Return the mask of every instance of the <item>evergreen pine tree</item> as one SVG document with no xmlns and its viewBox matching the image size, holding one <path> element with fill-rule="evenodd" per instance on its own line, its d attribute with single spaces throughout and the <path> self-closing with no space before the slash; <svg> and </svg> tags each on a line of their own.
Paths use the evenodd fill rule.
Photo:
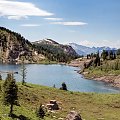
<svg viewBox="0 0 120 120">
<path fill-rule="evenodd" d="M 2 75 L 0 73 L 0 80 L 2 80 Z"/>
<path fill-rule="evenodd" d="M 100 62 L 99 51 L 98 52 L 96 55 L 96 57 L 94 61 L 94 66 L 97 67 L 95 66 L 100 66 Z"/>
<path fill-rule="evenodd" d="M 104 50 L 103 51 L 101 55 L 104 61 L 105 60 L 106 60 L 108 56 L 108 51 Z"/>
<path fill-rule="evenodd" d="M 117 55 L 120 55 L 120 49 L 117 50 Z"/>
<path fill-rule="evenodd" d="M 4 88 L 6 87 L 8 83 L 12 78 L 11 74 L 7 74 L 6 80 L 5 81 L 3 85 L 3 89 Z"/>
<path fill-rule="evenodd" d="M 114 55 L 112 49 L 109 54 L 110 61 L 111 60 L 113 60 Z"/>
<path fill-rule="evenodd" d="M 116 54 L 114 52 L 113 58 L 116 59 Z"/>
<path fill-rule="evenodd" d="M 13 105 L 16 105 L 17 104 L 18 96 L 17 97 L 18 88 L 16 84 L 16 82 L 13 76 L 13 74 L 8 74 L 6 79 L 3 85 L 4 89 L 3 97 L 3 101 L 5 105 L 10 105 L 10 111 L 9 115 L 11 116 L 13 111 Z"/>
</svg>

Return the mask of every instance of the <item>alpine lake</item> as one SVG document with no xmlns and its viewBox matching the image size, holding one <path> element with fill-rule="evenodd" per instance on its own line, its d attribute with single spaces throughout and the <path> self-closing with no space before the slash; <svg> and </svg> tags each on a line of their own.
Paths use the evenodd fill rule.
<svg viewBox="0 0 120 120">
<path fill-rule="evenodd" d="M 69 91 L 87 92 L 105 93 L 120 93 L 120 89 L 112 87 L 107 83 L 99 81 L 85 79 L 83 76 L 77 73 L 77 69 L 78 70 L 81 68 L 73 67 L 65 65 L 54 64 L 50 65 L 38 64 L 26 64 L 25 66 L 27 71 L 26 76 L 26 80 L 24 80 L 28 83 L 37 84 L 45 86 L 53 87 L 54 85 L 56 88 L 60 88 L 62 83 L 65 82 Z M 17 81 L 21 81 L 22 79 L 21 74 L 20 76 L 21 70 L 21 65 L 9 64 L 0 64 L 0 71 L 7 71 L 18 72 L 18 74 L 14 74 L 15 78 Z M 6 78 L 6 73 L 2 73 L 3 80 L 4 79 Z"/>
</svg>

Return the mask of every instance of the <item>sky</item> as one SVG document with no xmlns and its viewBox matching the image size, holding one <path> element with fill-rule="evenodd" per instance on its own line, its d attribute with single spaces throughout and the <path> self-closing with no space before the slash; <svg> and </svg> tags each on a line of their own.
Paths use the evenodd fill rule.
<svg viewBox="0 0 120 120">
<path fill-rule="evenodd" d="M 19 33 L 23 36 L 30 41 L 34 41 L 41 40 L 45 38 L 49 38 L 63 44 L 74 43 L 91 47 L 96 46 L 94 47 L 106 46 L 118 48 L 120 48 L 120 0 L 0 0 L 0 26 L 5 27 L 11 30 Z"/>
</svg>

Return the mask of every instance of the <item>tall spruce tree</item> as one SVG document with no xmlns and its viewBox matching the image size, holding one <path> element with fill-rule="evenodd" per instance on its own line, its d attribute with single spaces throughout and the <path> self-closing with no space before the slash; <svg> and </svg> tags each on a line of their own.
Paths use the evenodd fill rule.
<svg viewBox="0 0 120 120">
<path fill-rule="evenodd" d="M 111 50 L 109 54 L 110 61 L 111 60 L 115 59 L 114 58 L 114 54 L 112 50 Z"/>
<path fill-rule="evenodd" d="M 2 80 L 2 75 L 0 73 L 0 80 Z"/>
<path fill-rule="evenodd" d="M 16 84 L 16 82 L 13 76 L 13 74 L 8 74 L 6 79 L 3 85 L 4 89 L 3 94 L 3 101 L 5 105 L 10 105 L 10 109 L 9 116 L 11 116 L 13 111 L 13 106 L 17 104 L 18 97 L 17 92 L 18 94 L 18 88 Z"/>
<path fill-rule="evenodd" d="M 94 61 L 94 66 L 97 67 L 95 66 L 100 66 L 100 62 L 99 51 L 98 52 L 96 55 L 96 57 Z"/>
<path fill-rule="evenodd" d="M 108 56 L 108 51 L 107 50 L 103 50 L 102 54 L 101 55 L 104 61 L 105 60 L 106 60 Z"/>
</svg>

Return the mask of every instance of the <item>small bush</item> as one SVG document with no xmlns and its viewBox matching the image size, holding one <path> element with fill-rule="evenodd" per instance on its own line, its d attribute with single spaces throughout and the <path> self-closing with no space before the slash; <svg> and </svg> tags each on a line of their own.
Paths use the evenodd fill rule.
<svg viewBox="0 0 120 120">
<path fill-rule="evenodd" d="M 42 103 L 36 111 L 37 118 L 38 117 L 40 118 L 43 119 L 45 115 L 45 111 L 43 107 L 42 108 Z"/>
<path fill-rule="evenodd" d="M 60 89 L 62 90 L 66 90 L 67 92 L 67 86 L 65 82 L 64 83 L 63 81 L 62 86 Z"/>
</svg>

